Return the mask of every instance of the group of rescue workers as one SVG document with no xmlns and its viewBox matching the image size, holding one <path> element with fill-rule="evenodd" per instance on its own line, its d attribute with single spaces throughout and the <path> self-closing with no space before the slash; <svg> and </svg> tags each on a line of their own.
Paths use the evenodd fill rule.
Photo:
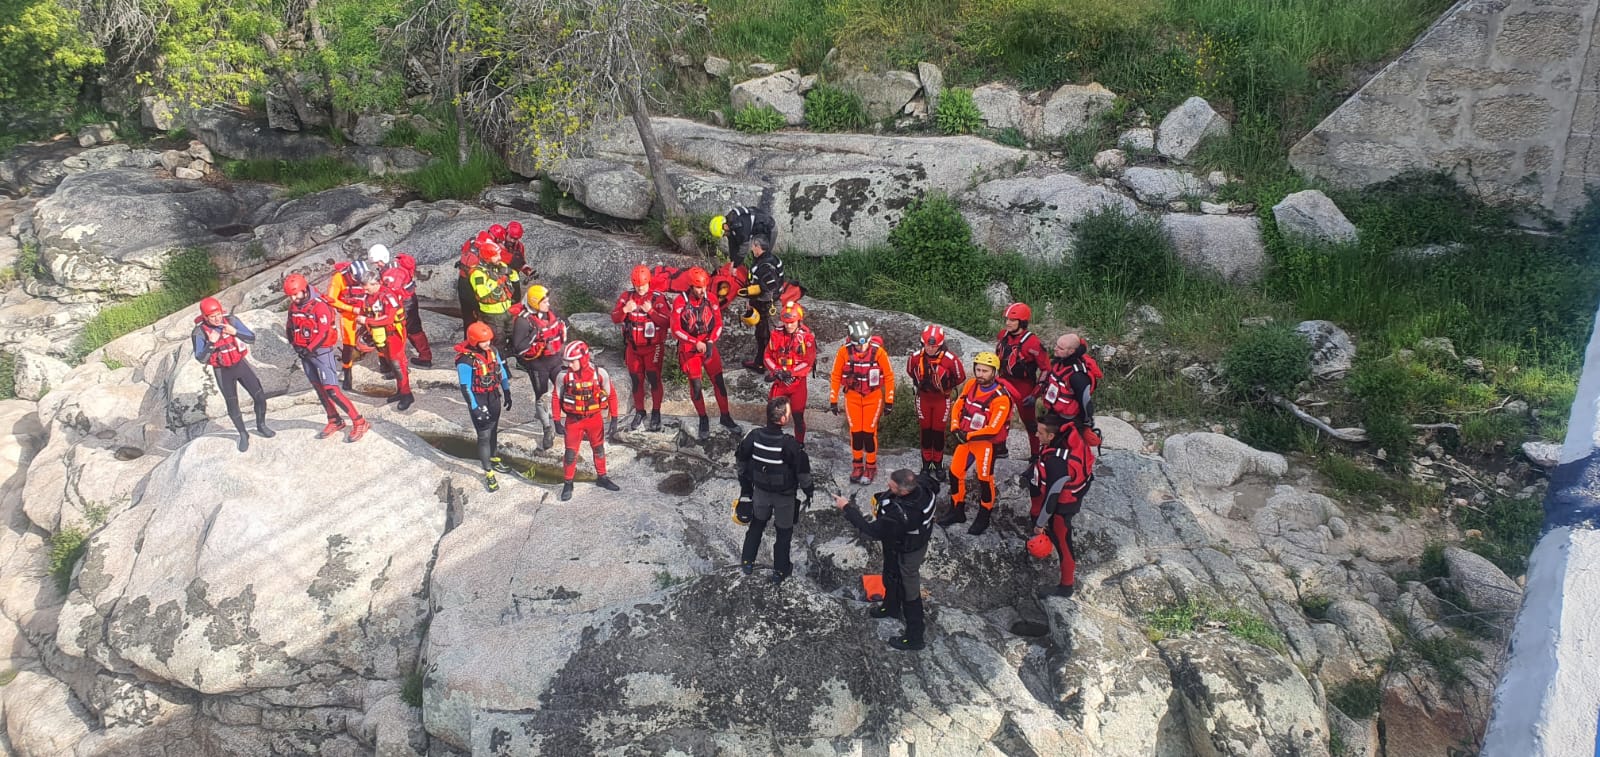
<svg viewBox="0 0 1600 757">
<path fill-rule="evenodd" d="M 1020 480 L 1031 493 L 1029 553 L 1061 556 L 1060 583 L 1049 593 L 1069 597 L 1075 588 L 1071 522 L 1092 480 L 1099 435 L 1093 421 L 1093 394 L 1101 375 L 1082 338 L 1070 333 L 1056 339 L 1052 355 L 1029 329 L 1031 309 L 1018 302 L 1007 307 L 995 350 L 976 354 L 969 377 L 963 361 L 946 348 L 944 328 L 928 324 L 905 364 L 919 425 L 922 469 L 892 471 L 887 490 L 872 497 L 875 515 L 870 521 L 842 496 L 834 502 L 855 526 L 884 545 L 884 598 L 874 617 L 905 619 L 907 632 L 890 643 L 901 649 L 922 649 L 924 629 L 919 570 L 933 527 L 967 522 L 967 499 L 975 492 L 978 507 L 969 535 L 988 530 L 996 500 L 995 459 L 1008 457 L 1007 438 L 1013 414 L 1029 433 L 1029 465 Z M 772 244 L 775 227 L 770 213 L 741 206 L 711 220 L 711 233 L 727 240 L 729 262 L 715 273 L 636 266 L 609 315 L 622 331 L 633 413 L 628 429 L 660 431 L 666 347 L 675 340 L 703 442 L 710 434 L 702 382 L 710 381 L 722 425 L 736 436 L 718 344 L 724 331 L 723 309 L 744 296 L 743 322 L 755 328 L 756 353 L 741 365 L 772 382 L 764 423 L 744 437 L 735 455 L 741 489 L 733 519 L 747 527 L 740 568 L 751 574 L 766 525 L 775 520 L 773 584 L 791 573 L 790 544 L 795 522 L 814 494 L 806 437 L 807 380 L 816 366 L 818 347 L 799 301 L 804 290 L 787 279 Z M 453 347 L 458 383 L 476 433 L 478 457 L 489 492 L 499 490 L 496 474 L 511 471 L 498 452 L 499 414 L 512 408 L 511 362 L 528 374 L 545 450 L 564 437 L 562 502 L 570 499 L 582 443 L 592 450 L 597 487 L 620 490 L 607 474 L 605 440 L 618 429 L 619 394 L 585 342 L 572 339 L 526 256 L 520 222 L 492 226 L 462 244 L 456 281 L 464 338 Z M 348 429 L 347 442 L 358 441 L 371 428 L 351 400 L 353 364 L 373 352 L 382 376 L 397 383 L 391 401 L 403 412 L 413 404 L 409 366 L 431 367 L 433 357 L 417 304 L 414 257 L 370 246 L 365 259 L 338 263 L 321 293 L 299 272 L 286 276 L 287 336 L 328 418 L 319 440 Z M 895 405 L 895 370 L 889 351 L 865 321 L 856 321 L 833 357 L 828 411 L 846 416 L 852 460 L 850 483 L 869 486 L 877 477 L 879 424 Z M 245 356 L 256 335 L 213 298 L 202 299 L 192 338 L 195 359 L 213 368 L 242 452 L 250 445 L 238 400 L 239 385 L 253 398 L 258 435 L 269 438 L 262 387 Z M 935 522 L 947 435 L 955 438 L 948 474 L 951 507 Z"/>
</svg>

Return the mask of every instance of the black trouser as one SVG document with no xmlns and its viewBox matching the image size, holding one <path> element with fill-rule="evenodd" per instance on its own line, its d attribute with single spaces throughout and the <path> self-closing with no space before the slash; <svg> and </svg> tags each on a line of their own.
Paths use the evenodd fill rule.
<svg viewBox="0 0 1600 757">
<path fill-rule="evenodd" d="M 755 326 L 755 335 L 756 351 L 753 360 L 758 366 L 763 365 L 771 332 L 772 309 L 770 301 L 754 300 L 748 304 L 759 314 L 759 320 Z"/>
<path fill-rule="evenodd" d="M 535 395 L 534 409 L 536 418 L 541 421 L 547 431 L 554 431 L 549 406 L 542 398 L 552 388 L 556 378 L 564 367 L 560 355 L 545 355 L 531 360 L 519 357 L 516 362 L 529 376 Z"/>
<path fill-rule="evenodd" d="M 489 325 L 494 335 L 493 343 L 502 356 L 511 354 L 511 345 L 513 318 L 509 312 L 493 313 L 486 313 L 479 311 L 477 319 Z"/>
<path fill-rule="evenodd" d="M 787 577 L 792 573 L 791 550 L 791 540 L 798 514 L 798 507 L 794 493 L 772 493 L 758 489 L 753 492 L 753 516 L 747 528 L 741 555 L 743 564 L 753 564 L 758 554 L 763 534 L 769 520 L 776 520 L 776 538 L 773 548 L 773 565 L 775 573 Z"/>
<path fill-rule="evenodd" d="M 475 414 L 472 418 L 477 437 L 477 447 L 480 464 L 485 471 L 491 470 L 491 459 L 498 454 L 498 424 L 503 400 L 498 389 L 493 389 L 483 393 L 474 393 L 474 397 L 480 408 L 487 408 L 489 412 L 486 420 L 480 420 Z"/>
<path fill-rule="evenodd" d="M 242 385 L 253 399 L 255 416 L 258 426 L 264 422 L 266 411 L 266 398 L 258 378 L 247 361 L 242 360 L 231 367 L 215 367 L 215 374 L 229 416 L 241 437 L 246 433 L 238 398 L 237 387 Z"/>
<path fill-rule="evenodd" d="M 911 552 L 900 552 L 896 546 L 887 543 L 882 546 L 884 551 L 882 572 L 885 588 L 884 606 L 897 615 L 905 602 L 920 600 L 921 590 L 920 568 L 926 553 L 926 545 Z"/>
<path fill-rule="evenodd" d="M 477 298 L 468 278 L 463 276 L 458 276 L 457 285 L 457 294 L 463 328 L 463 334 L 470 325 L 478 320 Z"/>
</svg>

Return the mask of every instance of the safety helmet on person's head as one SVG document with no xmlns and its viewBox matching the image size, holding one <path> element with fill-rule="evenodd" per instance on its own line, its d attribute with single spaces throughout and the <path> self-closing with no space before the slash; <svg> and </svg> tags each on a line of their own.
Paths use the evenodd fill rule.
<svg viewBox="0 0 1600 757">
<path fill-rule="evenodd" d="M 199 301 L 199 308 L 201 315 L 207 317 L 224 313 L 225 309 L 221 303 L 216 299 L 212 297 L 206 297 Z"/>
<path fill-rule="evenodd" d="M 543 285 L 536 284 L 528 288 L 525 294 L 525 303 L 530 307 L 537 307 L 538 303 L 547 298 L 548 294 L 548 288 Z"/>
<path fill-rule="evenodd" d="M 796 302 L 790 301 L 785 303 L 780 314 L 780 321 L 786 324 L 800 322 L 804 317 L 804 309 Z"/>
<path fill-rule="evenodd" d="M 351 280 L 357 283 L 364 283 L 368 276 L 369 272 L 369 267 L 365 261 L 356 260 L 351 262 L 346 269 L 348 275 Z"/>
<path fill-rule="evenodd" d="M 467 327 L 466 333 L 467 341 L 470 346 L 477 347 L 483 343 L 494 339 L 494 333 L 490 326 L 481 322 L 474 322 Z"/>
<path fill-rule="evenodd" d="M 942 327 L 934 324 L 929 324 L 922 332 L 921 339 L 923 344 L 927 346 L 939 347 L 943 345 L 945 341 L 945 332 Z"/>
<path fill-rule="evenodd" d="M 368 249 L 367 260 L 372 263 L 380 266 L 388 264 L 391 259 L 390 252 L 386 246 L 381 244 L 374 244 Z"/>
<path fill-rule="evenodd" d="M 632 286 L 636 288 L 650 284 L 651 274 L 650 269 L 646 266 L 641 264 L 634 267 L 631 272 L 630 279 Z"/>
<path fill-rule="evenodd" d="M 716 215 L 710 219 L 709 226 L 710 235 L 714 238 L 721 238 L 725 235 L 726 223 L 726 218 L 722 215 Z"/>
<path fill-rule="evenodd" d="M 522 224 L 518 221 L 511 221 L 507 227 L 507 236 L 513 240 L 519 240 L 523 237 L 524 231 Z"/>
<path fill-rule="evenodd" d="M 870 338 L 870 330 L 867 324 L 863 321 L 853 321 L 847 327 L 848 340 L 852 343 L 859 347 L 865 346 Z"/>
<path fill-rule="evenodd" d="M 291 273 L 283 280 L 282 289 L 285 295 L 293 299 L 306 292 L 308 288 L 308 283 L 305 277 L 299 273 Z"/>
<path fill-rule="evenodd" d="M 1009 305 L 1004 312 L 1005 319 L 1012 319 L 1024 322 L 1031 320 L 1031 308 L 1027 305 L 1020 302 Z"/>
<path fill-rule="evenodd" d="M 480 246 L 494 241 L 492 237 L 488 231 L 480 231 L 476 236 L 474 240 L 475 243 Z"/>
<path fill-rule="evenodd" d="M 999 356 L 995 352 L 984 351 L 977 354 L 973 361 L 975 366 L 977 365 L 986 366 L 998 370 L 1001 364 Z"/>
<path fill-rule="evenodd" d="M 502 242 L 506 239 L 507 231 L 505 227 L 499 224 L 493 224 L 488 230 L 489 235 L 495 242 Z"/>
<path fill-rule="evenodd" d="M 569 343 L 563 351 L 563 360 L 568 362 L 575 361 L 582 363 L 587 363 L 590 358 L 590 350 L 586 342 L 580 340 Z"/>
<path fill-rule="evenodd" d="M 505 263 L 504 248 L 498 244 L 492 241 L 479 243 L 479 255 L 485 262 L 494 263 Z"/>
<path fill-rule="evenodd" d="M 1027 540 L 1026 547 L 1029 555 L 1037 559 L 1042 559 L 1050 557 L 1054 550 L 1051 542 L 1049 538 L 1046 534 L 1037 534 Z"/>
<path fill-rule="evenodd" d="M 693 287 L 706 287 L 709 282 L 709 276 L 706 271 L 699 267 L 693 267 L 688 272 L 687 277 L 689 285 Z"/>
</svg>

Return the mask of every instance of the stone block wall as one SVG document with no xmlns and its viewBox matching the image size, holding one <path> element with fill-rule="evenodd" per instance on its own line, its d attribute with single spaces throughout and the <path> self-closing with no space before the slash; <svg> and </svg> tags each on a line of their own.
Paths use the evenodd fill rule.
<svg viewBox="0 0 1600 757">
<path fill-rule="evenodd" d="M 1411 169 L 1445 170 L 1489 201 L 1536 203 L 1565 218 L 1582 205 L 1584 184 L 1600 182 L 1600 26 L 1595 25 L 1598 4 L 1592 0 L 1460 0 L 1405 52 L 1382 70 L 1292 148 L 1290 158 L 1296 169 L 1339 186 L 1357 187 L 1379 182 Z"/>
</svg>

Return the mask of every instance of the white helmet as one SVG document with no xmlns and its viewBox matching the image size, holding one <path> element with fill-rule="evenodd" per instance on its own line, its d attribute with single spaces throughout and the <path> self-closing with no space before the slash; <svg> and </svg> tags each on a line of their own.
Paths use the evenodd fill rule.
<svg viewBox="0 0 1600 757">
<path fill-rule="evenodd" d="M 390 261 L 390 253 L 387 247 L 381 244 L 373 244 L 368 251 L 368 261 L 381 265 L 387 265 Z"/>
</svg>

